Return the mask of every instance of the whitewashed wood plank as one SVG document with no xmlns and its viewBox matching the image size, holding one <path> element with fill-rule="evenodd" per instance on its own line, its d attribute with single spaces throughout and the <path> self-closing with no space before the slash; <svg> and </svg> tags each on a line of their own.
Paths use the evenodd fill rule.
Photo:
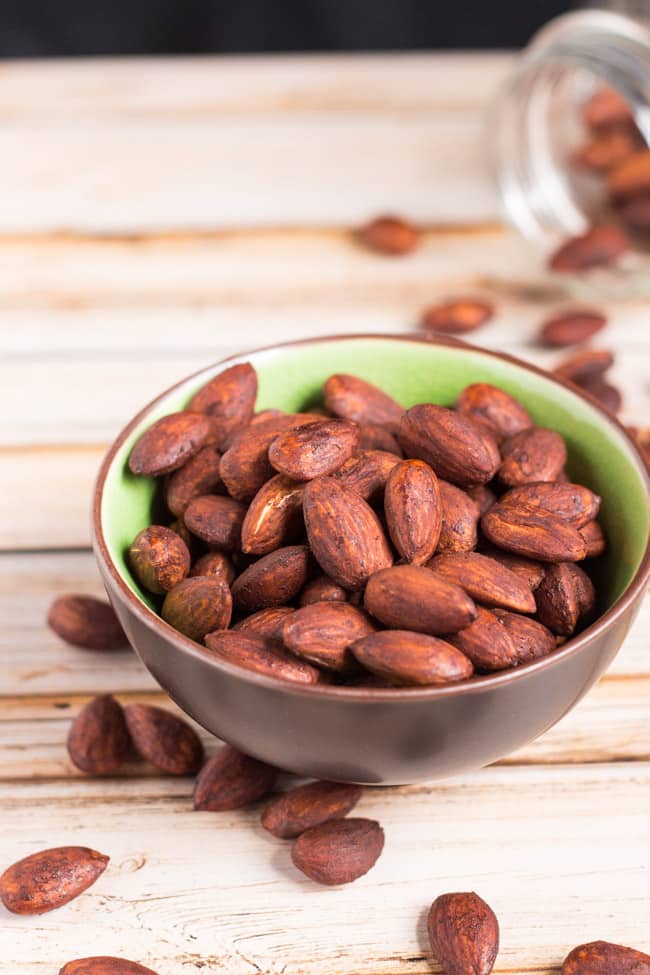
<svg viewBox="0 0 650 975">
<path fill-rule="evenodd" d="M 650 867 L 646 803 L 650 782 L 648 764 L 489 770 L 436 786 L 367 791 L 358 808 L 359 814 L 380 819 L 386 833 L 386 850 L 371 873 L 351 886 L 332 890 L 316 887 L 291 867 L 288 844 L 268 838 L 258 825 L 259 809 L 219 814 L 198 814 L 190 811 L 189 781 L 150 780 L 91 783 L 70 781 L 10 787 L 1 793 L 0 863 L 7 863 L 50 844 L 88 844 L 112 856 L 108 870 L 91 890 L 55 914 L 34 918 L 2 916 L 3 963 L 7 972 L 46 975 L 66 960 L 91 952 L 132 956 L 164 975 L 205 968 L 222 973 L 262 972 L 304 975 L 336 971 L 361 973 L 436 972 L 426 941 L 424 915 L 434 897 L 446 891 L 475 889 L 491 903 L 501 921 L 501 949 L 495 973 L 553 973 L 574 944 L 599 938 L 650 948 L 647 920 L 647 872 Z"/>
</svg>

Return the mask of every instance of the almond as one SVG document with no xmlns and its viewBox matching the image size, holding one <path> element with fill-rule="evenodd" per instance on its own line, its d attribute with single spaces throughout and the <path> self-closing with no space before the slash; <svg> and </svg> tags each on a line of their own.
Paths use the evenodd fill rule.
<svg viewBox="0 0 650 975">
<path fill-rule="evenodd" d="M 292 859 L 295 866 L 308 877 L 318 883 L 329 886 L 349 883 L 366 874 L 374 865 L 381 854 L 384 844 L 384 833 L 378 822 L 369 819 L 352 818 L 348 819 L 335 819 L 307 829 L 297 839 L 292 850 Z"/>
<path fill-rule="evenodd" d="M 182 518 L 178 518 L 169 525 L 169 529 L 175 532 L 183 540 L 191 554 L 192 553 L 195 540 L 185 525 Z"/>
<path fill-rule="evenodd" d="M 593 584 L 584 571 L 572 563 L 559 563 L 548 568 L 544 578 L 535 595 L 538 619 L 556 635 L 570 636 L 579 624 L 590 618 L 595 608 L 595 592 Z"/>
<path fill-rule="evenodd" d="M 135 748 L 139 755 L 160 770 L 173 775 L 187 775 L 195 773 L 200 766 L 203 758 L 203 746 L 197 734 L 187 722 L 163 709 L 149 705 L 139 704 L 132 704 L 125 707 L 124 713 L 128 730 Z"/>
<path fill-rule="evenodd" d="M 453 483 L 461 485 L 484 483 L 492 479 L 499 465 L 499 451 L 493 438 L 479 431 L 466 419 L 454 411 L 434 404 L 422 404 L 408 409 L 400 425 L 398 440 L 406 456 L 423 460 L 430 465 L 438 476 Z"/>
<path fill-rule="evenodd" d="M 608 174 L 607 183 L 607 189 L 612 198 L 618 201 L 622 201 L 647 194 L 650 190 L 650 149 L 645 148 L 633 154 Z"/>
<path fill-rule="evenodd" d="M 359 448 L 363 451 L 379 450 L 395 454 L 398 458 L 402 458 L 402 451 L 394 435 L 388 429 L 376 424 L 364 424 L 359 426 Z"/>
<path fill-rule="evenodd" d="M 531 418 L 521 403 L 505 391 L 487 383 L 475 383 L 466 387 L 458 397 L 456 408 L 460 414 L 470 419 L 478 420 L 490 430 L 498 443 L 533 426 Z"/>
<path fill-rule="evenodd" d="M 645 235 L 650 231 L 650 193 L 645 195 L 633 198 L 622 205 L 619 210 L 620 216 L 626 228 L 633 233 L 637 233 Z"/>
<path fill-rule="evenodd" d="M 60 596 L 51 604 L 47 618 L 48 626 L 65 642 L 84 649 L 99 650 L 110 650 L 122 648 L 127 644 L 126 636 L 111 606 L 106 602 L 90 596 L 70 594 Z"/>
<path fill-rule="evenodd" d="M 269 448 L 268 456 L 272 466 L 279 472 L 297 481 L 307 481 L 319 476 L 330 474 L 348 460 L 359 446 L 359 431 L 357 425 L 347 420 L 335 419 L 323 419 L 286 432 L 275 438 Z"/>
<path fill-rule="evenodd" d="M 596 311 L 584 310 L 564 311 L 549 318 L 540 326 L 539 337 L 541 344 L 552 347 L 563 347 L 578 344 L 586 341 L 603 329 L 607 322 L 606 316 Z"/>
<path fill-rule="evenodd" d="M 514 573 L 534 592 L 542 581 L 545 573 L 545 566 L 540 562 L 490 546 L 484 546 L 481 552 L 489 557 Z"/>
<path fill-rule="evenodd" d="M 183 411 L 170 414 L 153 423 L 140 437 L 133 448 L 130 455 L 128 465 L 131 472 L 138 475 L 157 476 L 171 472 L 181 467 L 207 443 L 211 429 L 208 419 L 203 414 Z"/>
<path fill-rule="evenodd" d="M 441 894 L 433 903 L 428 914 L 427 924 L 429 939 L 434 956 L 446 975 L 489 975 L 493 968 L 499 949 L 499 927 L 497 919 L 490 906 L 474 892 Z"/>
<path fill-rule="evenodd" d="M 246 617 L 233 626 L 231 630 L 252 634 L 281 642 L 283 626 L 287 618 L 295 612 L 293 608 L 285 606 L 278 606 L 260 610 Z"/>
<path fill-rule="evenodd" d="M 163 526 L 153 525 L 138 532 L 129 549 L 128 558 L 131 567 L 141 585 L 150 592 L 158 594 L 169 591 L 186 577 L 190 568 L 190 553 L 185 543 L 177 533 Z"/>
<path fill-rule="evenodd" d="M 423 312 L 421 319 L 421 325 L 424 329 L 451 334 L 462 334 L 474 331 L 493 317 L 494 313 L 494 306 L 489 302 L 471 298 L 459 298 L 429 307 Z"/>
<path fill-rule="evenodd" d="M 384 491 L 385 485 L 390 473 L 399 460 L 396 454 L 381 450 L 371 450 L 360 452 L 351 458 L 332 474 L 332 479 L 343 488 L 353 491 L 366 500 L 373 501 Z"/>
<path fill-rule="evenodd" d="M 347 592 L 326 575 L 321 575 L 307 584 L 301 594 L 299 602 L 301 607 L 307 606 L 321 601 L 330 602 L 347 602 Z"/>
<path fill-rule="evenodd" d="M 547 655 L 555 649 L 556 643 L 554 635 L 540 622 L 523 615 L 495 608 L 493 612 L 503 625 L 513 642 L 516 652 L 518 664 L 523 664 Z"/>
<path fill-rule="evenodd" d="M 229 587 L 234 580 L 236 573 L 235 569 L 229 557 L 225 553 L 218 551 L 211 551 L 197 559 L 189 573 L 190 577 L 203 576 L 214 577 L 220 579 Z"/>
<path fill-rule="evenodd" d="M 152 970 L 138 963 L 124 959 L 108 956 L 94 956 L 70 961 L 60 969 L 59 975 L 157 975 Z"/>
<path fill-rule="evenodd" d="M 215 493 L 223 489 L 219 471 L 221 458 L 221 452 L 212 444 L 203 448 L 170 476 L 166 492 L 166 500 L 168 508 L 173 515 L 180 518 L 184 513 L 191 501 L 195 498 L 203 495 Z"/>
<path fill-rule="evenodd" d="M 556 480 L 562 470 L 567 459 L 566 445 L 562 437 L 555 431 L 538 427 L 520 433 L 506 440 L 501 447 L 502 462 L 499 471 L 499 479 L 507 486 L 515 486 L 536 482 Z"/>
<path fill-rule="evenodd" d="M 619 128 L 599 133 L 582 147 L 573 157 L 574 164 L 590 170 L 605 173 L 623 163 L 640 147 L 634 132 L 631 128 Z"/>
<path fill-rule="evenodd" d="M 255 370 L 250 363 L 243 363 L 231 367 L 213 378 L 195 394 L 188 405 L 189 410 L 208 414 L 218 419 L 221 427 L 221 443 L 236 430 L 246 426 L 252 420 L 257 392 L 257 376 Z"/>
<path fill-rule="evenodd" d="M 650 955 L 644 953 L 631 948 L 602 941 L 598 941 L 578 946 L 573 949 L 563 963 L 561 975 L 650 975 Z"/>
<path fill-rule="evenodd" d="M 476 485 L 467 488 L 465 492 L 477 506 L 479 511 L 480 517 L 487 512 L 497 500 L 496 494 L 486 485 Z"/>
<path fill-rule="evenodd" d="M 360 229 L 358 236 L 360 241 L 371 250 L 383 254 L 393 256 L 400 256 L 408 254 L 415 250 L 420 242 L 420 234 L 415 226 L 402 218 L 393 216 L 382 216 L 373 220 Z"/>
<path fill-rule="evenodd" d="M 614 354 L 609 350 L 585 349 L 564 360 L 555 367 L 554 374 L 565 380 L 569 380 L 579 385 L 583 382 L 595 377 L 601 377 L 614 364 Z"/>
<path fill-rule="evenodd" d="M 580 385 L 582 389 L 598 401 L 600 405 L 614 415 L 618 413 L 622 406 L 622 395 L 619 389 L 611 384 L 606 382 L 602 378 L 597 377 L 586 380 L 583 380 Z"/>
<path fill-rule="evenodd" d="M 385 630 L 367 636 L 353 644 L 351 650 L 358 661 L 368 670 L 392 684 L 403 685 L 440 685 L 469 678 L 473 672 L 473 666 L 465 655 L 449 643 L 435 637 L 407 630 Z"/>
<path fill-rule="evenodd" d="M 586 487 L 568 482 L 563 483 L 551 482 L 540 482 L 525 485 L 511 489 L 502 496 L 501 503 L 523 503 L 533 506 L 538 506 L 552 513 L 574 527 L 579 529 L 597 517 L 601 501 L 600 497 Z"/>
<path fill-rule="evenodd" d="M 599 556 L 606 550 L 606 539 L 601 526 L 597 521 L 593 521 L 578 529 L 585 543 L 586 547 L 586 557 L 591 558 Z"/>
<path fill-rule="evenodd" d="M 68 846 L 43 850 L 26 857 L 13 864 L 0 877 L 0 899 L 9 912 L 24 915 L 37 915 L 59 908 L 77 897 L 93 884 L 104 871 L 109 861 L 108 857 L 89 848 L 78 846 Z"/>
<path fill-rule="evenodd" d="M 310 566 L 310 554 L 307 546 L 286 546 L 268 554 L 252 564 L 236 579 L 232 586 L 232 595 L 235 606 L 242 612 L 251 613 L 257 610 L 275 606 L 283 606 L 291 602 L 303 587 L 307 579 Z"/>
<path fill-rule="evenodd" d="M 344 588 L 350 590 L 362 589 L 373 573 L 392 564 L 393 559 L 381 525 L 376 515 L 366 502 L 353 491 L 343 488 L 332 478 L 320 478 L 307 484 L 303 498 L 303 510 L 308 537 L 312 551 L 322 570 Z"/>
<path fill-rule="evenodd" d="M 92 775 L 107 775 L 117 770 L 127 757 L 130 747 L 130 740 L 123 711 L 118 702 L 110 695 L 103 695 L 94 698 L 84 706 L 72 723 L 67 742 L 67 748 L 71 761 L 79 770 Z"/>
<path fill-rule="evenodd" d="M 448 640 L 458 649 L 467 656 L 477 670 L 483 672 L 493 672 L 515 666 L 519 661 L 516 647 L 508 631 L 499 617 L 482 607 L 477 607 L 477 618 L 468 626 L 453 635 L 448 636 Z"/>
<path fill-rule="evenodd" d="M 369 579 L 363 603 L 368 612 L 387 626 L 396 629 L 407 629 L 434 635 L 453 633 L 469 624 L 476 618 L 477 609 L 470 597 L 459 587 L 444 580 L 426 568 L 407 565 L 400 565 L 377 572 Z"/>
<path fill-rule="evenodd" d="M 500 563 L 484 555 L 474 552 L 439 554 L 427 565 L 430 569 L 450 582 L 460 586 L 477 602 L 490 607 L 499 607 L 523 613 L 535 613 L 535 599 L 531 589 L 521 577 Z"/>
<path fill-rule="evenodd" d="M 324 402 L 328 410 L 335 415 L 362 424 L 376 424 L 384 427 L 391 433 L 397 433 L 404 410 L 394 399 L 374 385 L 358 377 L 347 374 L 335 374 L 328 378 L 323 387 Z"/>
<path fill-rule="evenodd" d="M 487 539 L 496 546 L 523 556 L 545 562 L 580 561 L 586 557 L 586 545 L 578 530 L 550 512 L 537 506 L 520 503 L 516 504 L 504 504 L 500 502 L 491 508 L 481 520 L 482 529 Z"/>
<path fill-rule="evenodd" d="M 345 817 L 356 805 L 361 797 L 363 791 L 362 786 L 324 781 L 316 781 L 295 788 L 274 800 L 264 809 L 261 819 L 262 826 L 276 837 L 286 839 L 295 838 L 308 829 L 329 821 Z"/>
<path fill-rule="evenodd" d="M 193 797 L 194 809 L 202 811 L 223 811 L 241 808 L 264 797 L 272 790 L 277 776 L 277 770 L 263 762 L 246 755 L 230 746 L 223 746 L 205 763 L 196 780 Z"/>
<path fill-rule="evenodd" d="M 250 503 L 242 524 L 241 533 L 241 547 L 243 552 L 256 555 L 265 555 L 282 545 L 286 539 L 302 525 L 302 497 L 304 484 L 295 482 L 283 474 L 277 474 L 263 485 Z"/>
<path fill-rule="evenodd" d="M 184 514 L 184 523 L 192 534 L 209 544 L 227 552 L 237 551 L 240 547 L 242 526 L 246 512 L 244 505 L 229 497 L 214 495 L 206 495 L 192 499 Z"/>
<path fill-rule="evenodd" d="M 294 654 L 326 669 L 338 672 L 344 672 L 356 669 L 354 659 L 349 652 L 349 647 L 358 640 L 375 631 L 375 627 L 363 612 L 347 603 L 321 601 L 297 610 L 284 622 L 282 634 L 285 646 Z"/>
<path fill-rule="evenodd" d="M 478 506 L 466 492 L 448 482 L 440 480 L 439 486 L 442 510 L 442 520 L 438 548 L 439 553 L 461 552 L 473 550 L 477 545 L 480 510 Z"/>
<path fill-rule="evenodd" d="M 195 641 L 202 642 L 205 634 L 219 628 L 226 628 L 230 622 L 232 611 L 232 599 L 230 591 L 224 579 L 218 576 L 198 576 L 184 580 L 167 593 L 161 611 L 161 616 L 170 625 Z"/>
<path fill-rule="evenodd" d="M 576 272 L 600 266 L 611 265 L 629 249 L 629 239 L 623 230 L 615 226 L 591 227 L 585 234 L 568 239 L 549 258 L 549 266 L 552 270 L 560 272 Z"/>
<path fill-rule="evenodd" d="M 286 681 L 303 684 L 312 684 L 321 683 L 323 679 L 321 672 L 315 667 L 285 650 L 281 643 L 256 634 L 252 631 L 247 632 L 230 630 L 215 632 L 206 636 L 206 646 L 210 651 L 227 660 L 254 672 Z"/>
<path fill-rule="evenodd" d="M 634 122 L 634 116 L 629 103 L 616 89 L 609 87 L 601 87 L 588 99 L 583 108 L 582 113 L 585 123 L 591 128 L 597 130 L 614 126 L 626 126 Z"/>
<path fill-rule="evenodd" d="M 442 509 L 438 479 L 430 467 L 421 460 L 407 460 L 398 463 L 393 468 L 386 483 L 384 499 L 384 506 L 388 530 L 393 543 L 399 554 L 405 561 L 421 566 L 430 559 L 437 547 L 440 535 L 442 520 Z"/>
</svg>

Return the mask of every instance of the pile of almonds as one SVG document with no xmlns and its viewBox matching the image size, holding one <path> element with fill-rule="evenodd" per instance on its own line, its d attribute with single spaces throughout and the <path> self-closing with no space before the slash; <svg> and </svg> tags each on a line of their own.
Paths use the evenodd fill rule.
<svg viewBox="0 0 650 975">
<path fill-rule="evenodd" d="M 129 548 L 130 565 L 141 586 L 159 598 L 162 618 L 214 656 L 287 681 L 389 687 L 443 684 L 513 667 L 545 655 L 595 617 L 595 587 L 579 563 L 603 552 L 606 542 L 597 518 L 601 500 L 589 488 L 570 482 L 565 474 L 566 446 L 558 432 L 534 425 L 523 405 L 501 389 L 479 382 L 465 388 L 452 409 L 426 402 L 406 410 L 384 392 L 358 377 L 337 373 L 324 382 L 322 411 L 290 414 L 275 410 L 254 414 L 257 380 L 253 367 L 246 362 L 223 371 L 196 394 L 185 409 L 159 419 L 137 441 L 128 460 L 133 474 L 157 477 L 169 522 L 141 530 Z"/>
</svg>

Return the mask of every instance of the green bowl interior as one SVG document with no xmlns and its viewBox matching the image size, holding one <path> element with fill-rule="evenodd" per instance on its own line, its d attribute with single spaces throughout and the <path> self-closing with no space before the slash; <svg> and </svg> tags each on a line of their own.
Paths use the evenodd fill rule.
<svg viewBox="0 0 650 975">
<path fill-rule="evenodd" d="M 240 358 L 254 363 L 259 375 L 258 409 L 276 407 L 295 412 L 318 402 L 323 381 L 334 372 L 354 373 L 380 386 L 406 407 L 425 401 L 451 406 L 462 389 L 471 382 L 483 381 L 498 385 L 522 401 L 537 424 L 553 428 L 565 437 L 569 455 L 568 472 L 571 478 L 592 488 L 603 497 L 600 519 L 608 538 L 608 553 L 601 559 L 598 573 L 601 613 L 611 607 L 629 585 L 642 559 L 648 539 L 649 513 L 642 466 L 624 435 L 606 421 L 595 408 L 549 378 L 529 372 L 512 363 L 477 350 L 408 341 L 387 337 L 357 337 L 349 339 L 330 339 L 269 349 Z M 155 480 L 134 476 L 128 471 L 127 462 L 132 447 L 144 430 L 159 417 L 183 408 L 193 394 L 225 366 L 218 364 L 181 383 L 149 411 L 120 446 L 106 477 L 100 518 L 110 555 L 127 584 L 145 604 L 155 609 L 155 603 L 132 576 L 126 558 L 127 549 L 137 532 L 152 522 Z"/>
</svg>

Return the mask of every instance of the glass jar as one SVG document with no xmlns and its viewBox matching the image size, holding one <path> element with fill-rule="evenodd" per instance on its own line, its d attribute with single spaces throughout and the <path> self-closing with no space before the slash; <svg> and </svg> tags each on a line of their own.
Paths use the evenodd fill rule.
<svg viewBox="0 0 650 975">
<path fill-rule="evenodd" d="M 490 113 L 488 134 L 497 181 L 506 218 L 542 257 L 548 268 L 562 244 L 594 227 L 614 227 L 619 237 L 628 236 L 630 246 L 614 260 L 601 262 L 599 266 L 569 269 L 553 275 L 575 292 L 587 294 L 595 290 L 610 295 L 650 294 L 650 152 L 642 162 L 648 170 L 647 187 L 640 186 L 636 195 L 614 193 L 615 174 L 650 146 L 650 31 L 639 21 L 605 10 L 586 10 L 559 17 L 541 30 L 519 58 L 501 90 Z"/>
</svg>

